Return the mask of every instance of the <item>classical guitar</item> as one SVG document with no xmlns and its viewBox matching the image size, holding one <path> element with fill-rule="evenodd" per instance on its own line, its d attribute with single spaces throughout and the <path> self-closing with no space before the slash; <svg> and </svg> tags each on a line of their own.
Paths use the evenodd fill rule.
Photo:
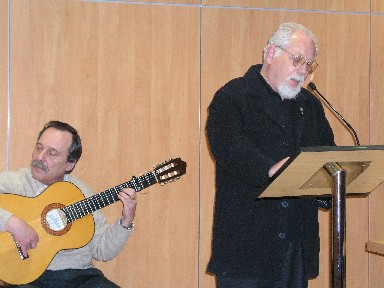
<svg viewBox="0 0 384 288">
<path fill-rule="evenodd" d="M 81 248 L 92 239 L 94 232 L 94 221 L 91 213 L 118 201 L 118 194 L 122 188 L 133 188 L 137 192 L 142 190 L 156 183 L 163 185 L 176 180 L 186 173 L 186 163 L 179 158 L 175 158 L 164 162 L 156 166 L 154 170 L 138 177 L 134 177 L 129 181 L 90 197 L 86 198 L 76 186 L 68 182 L 58 182 L 51 185 L 37 197 L 31 198 L 9 194 L 0 194 L 0 206 L 21 218 L 36 230 L 39 236 L 38 248 L 29 250 L 28 257 L 24 257 L 19 247 L 9 232 L 0 232 L 0 288 L 7 283 L 19 285 L 31 282 L 38 278 L 46 269 L 53 258 L 60 250 Z"/>
</svg>

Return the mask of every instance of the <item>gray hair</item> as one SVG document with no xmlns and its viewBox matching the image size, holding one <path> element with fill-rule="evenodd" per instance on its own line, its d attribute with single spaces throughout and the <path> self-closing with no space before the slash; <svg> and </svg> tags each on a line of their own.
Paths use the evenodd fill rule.
<svg viewBox="0 0 384 288">
<path fill-rule="evenodd" d="M 306 35 L 311 38 L 315 46 L 315 52 L 317 56 L 319 49 L 317 41 L 317 40 L 314 34 L 308 29 L 302 25 L 301 24 L 293 23 L 282 23 L 278 28 L 271 36 L 268 41 L 268 43 L 266 47 L 265 45 L 263 56 L 265 62 L 267 49 L 271 46 L 279 46 L 283 47 L 288 44 L 291 39 L 293 33 L 297 31 L 301 31 L 302 32 Z M 281 53 L 280 49 L 275 53 Z"/>
</svg>

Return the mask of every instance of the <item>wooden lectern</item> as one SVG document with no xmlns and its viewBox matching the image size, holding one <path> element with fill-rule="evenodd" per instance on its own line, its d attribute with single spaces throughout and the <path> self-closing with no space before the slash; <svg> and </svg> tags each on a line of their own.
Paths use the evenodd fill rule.
<svg viewBox="0 0 384 288">
<path fill-rule="evenodd" d="M 328 195 L 332 197 L 332 287 L 337 288 L 346 288 L 345 273 L 345 220 L 346 194 L 367 194 L 372 191 L 384 181 L 384 146 L 324 146 L 322 147 L 304 147 L 281 168 L 266 186 L 259 198 L 307 196 L 324 196 Z"/>
</svg>

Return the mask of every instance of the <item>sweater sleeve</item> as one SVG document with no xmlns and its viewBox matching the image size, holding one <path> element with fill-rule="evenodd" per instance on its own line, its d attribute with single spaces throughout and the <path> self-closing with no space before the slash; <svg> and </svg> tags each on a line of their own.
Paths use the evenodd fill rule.
<svg viewBox="0 0 384 288">
<path fill-rule="evenodd" d="M 106 224 L 104 216 L 100 217 L 98 215 L 94 215 L 95 219 L 95 234 L 90 244 L 92 248 L 92 254 L 94 259 L 101 261 L 107 261 L 117 256 L 119 252 L 123 249 L 126 242 L 128 238 L 131 234 L 133 230 L 128 230 L 124 228 L 119 224 L 119 220 L 112 224 Z"/>
<path fill-rule="evenodd" d="M 1 208 L 0 209 L 0 231 L 4 231 L 5 227 L 5 225 L 9 219 L 12 215 L 13 214 Z"/>
<path fill-rule="evenodd" d="M 106 219 L 101 210 L 93 212 L 93 214 L 95 225 L 95 232 L 93 237 L 91 241 L 87 245 L 90 249 L 92 254 L 92 258 L 102 261 L 106 261 L 110 260 L 116 256 L 123 248 L 128 238 L 131 234 L 133 230 L 128 230 L 123 228 L 119 223 L 119 218 L 114 224 L 107 223 Z M 95 194 L 89 187 L 79 180 L 77 179 L 74 184 L 78 186 L 85 196 L 87 198 Z"/>
<path fill-rule="evenodd" d="M 42 189 L 43 185 L 38 185 L 30 176 L 29 170 L 24 168 L 17 171 L 9 171 L 0 173 L 0 194 L 10 193 L 11 194 L 30 197 L 33 197 L 38 189 Z M 0 207 L 0 231 L 4 231 L 4 227 L 9 219 L 13 214 L 6 210 L 6 205 L 2 206 L 4 207 Z"/>
<path fill-rule="evenodd" d="M 11 184 L 11 182 L 8 175 L 10 174 L 6 172 L 4 172 L 0 174 L 0 194 L 8 193 L 12 192 L 10 189 L 9 184 Z M 9 219 L 12 215 L 12 213 L 6 210 L 6 207 L 0 207 L 0 231 L 4 231 L 5 227 L 5 225 Z"/>
</svg>

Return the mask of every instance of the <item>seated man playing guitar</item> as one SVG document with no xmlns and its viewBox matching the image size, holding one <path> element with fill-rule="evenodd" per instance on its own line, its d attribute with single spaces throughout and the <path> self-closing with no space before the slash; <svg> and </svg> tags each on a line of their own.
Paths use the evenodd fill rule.
<svg viewBox="0 0 384 288">
<path fill-rule="evenodd" d="M 19 285 L 14 287 L 58 288 L 63 287 L 119 287 L 105 277 L 102 272 L 92 266 L 92 259 L 107 261 L 116 256 L 125 244 L 132 231 L 137 202 L 135 189 L 123 188 L 116 192 L 115 199 L 123 202 L 122 217 L 113 224 L 107 224 L 104 215 L 99 211 L 95 211 L 75 222 L 71 223 L 70 214 L 57 203 L 72 204 L 72 199 L 67 199 L 66 187 L 71 183 L 78 187 L 81 192 L 77 200 L 95 195 L 89 187 L 77 178 L 70 174 L 75 167 L 82 153 L 82 147 L 80 138 L 76 130 L 66 123 L 55 121 L 48 122 L 39 134 L 32 156 L 30 168 L 25 168 L 18 171 L 0 173 L 0 194 L 7 193 L 22 196 L 28 201 L 45 202 L 41 199 L 46 193 L 50 205 L 40 211 L 36 214 L 41 220 L 28 223 L 26 219 L 38 204 L 20 208 L 9 201 L 0 205 L 0 232 L 10 239 L 9 249 L 4 248 L 6 241 L 2 237 L 0 247 L 0 257 L 5 258 L 8 262 L 19 261 L 20 265 L 8 263 L 1 266 L 14 265 L 16 269 L 9 270 L 16 273 L 23 264 L 26 272 L 22 272 L 13 282 L 2 279 L 0 273 L 0 280 Z M 58 184 L 63 185 L 63 189 L 50 194 L 46 190 Z M 21 215 L 24 208 L 26 217 L 17 214 L 18 208 Z M 93 221 L 95 225 L 88 225 L 87 221 Z M 8 276 L 9 272 L 4 272 L 2 276 Z M 75 235 L 77 224 L 80 229 Z M 34 259 L 40 259 L 35 262 L 27 262 Z M 17 208 L 11 210 L 12 205 Z"/>
</svg>

